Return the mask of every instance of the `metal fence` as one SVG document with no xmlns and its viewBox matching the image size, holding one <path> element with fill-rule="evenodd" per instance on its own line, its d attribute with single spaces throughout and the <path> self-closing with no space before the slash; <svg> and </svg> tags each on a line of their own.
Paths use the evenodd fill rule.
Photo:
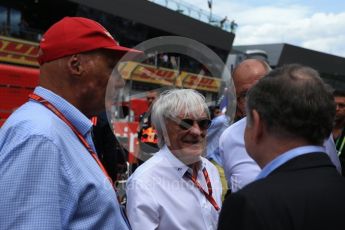
<svg viewBox="0 0 345 230">
<path fill-rule="evenodd" d="M 208 11 L 204 10 L 182 0 L 148 0 L 159 5 L 163 6 L 172 10 L 193 18 L 220 28 L 226 31 L 235 33 L 234 32 L 236 31 L 237 25 L 234 20 L 230 21 L 227 17 L 228 16 L 222 17 L 220 17 L 217 15 L 212 14 L 212 10 L 211 9 Z M 205 0 L 205 4 L 207 4 L 207 1 Z"/>
</svg>

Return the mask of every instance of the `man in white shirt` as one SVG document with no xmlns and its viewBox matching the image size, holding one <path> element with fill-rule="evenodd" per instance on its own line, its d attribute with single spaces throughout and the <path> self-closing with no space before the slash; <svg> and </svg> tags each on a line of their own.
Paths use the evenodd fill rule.
<svg viewBox="0 0 345 230">
<path fill-rule="evenodd" d="M 163 92 L 154 104 L 152 110 L 152 121 L 157 131 L 160 151 L 138 168 L 128 181 L 127 186 L 127 214 L 133 230 L 142 229 L 148 230 L 155 229 L 184 229 L 189 230 L 216 229 L 221 203 L 222 188 L 218 172 L 214 165 L 202 156 L 206 147 L 206 132 L 210 124 L 208 108 L 202 95 L 192 89 L 176 89 Z"/>
<path fill-rule="evenodd" d="M 244 121 L 240 121 L 233 124 L 223 132 L 219 140 L 219 145 L 220 157 L 222 161 L 229 188 L 233 192 L 237 191 L 240 188 L 252 181 L 253 181 L 260 171 L 259 166 L 248 155 L 244 147 L 244 132 L 245 124 L 238 123 Z M 256 59 L 246 59 L 235 68 L 232 74 L 233 79 L 236 91 L 237 100 L 235 118 L 235 122 L 246 116 L 245 105 L 245 99 L 247 91 L 259 80 L 271 70 L 270 66 L 264 61 Z"/>
</svg>

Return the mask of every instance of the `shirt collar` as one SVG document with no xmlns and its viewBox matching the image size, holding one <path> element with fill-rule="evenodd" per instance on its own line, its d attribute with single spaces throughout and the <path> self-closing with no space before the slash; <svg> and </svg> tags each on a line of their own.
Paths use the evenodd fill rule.
<svg viewBox="0 0 345 230">
<path fill-rule="evenodd" d="M 185 164 L 176 157 L 165 144 L 162 148 L 163 151 L 165 156 L 169 162 L 172 167 L 173 167 L 174 171 L 179 178 L 182 178 L 185 174 L 187 171 L 192 172 L 191 170 L 192 170 L 189 166 Z M 202 157 L 200 157 L 201 168 L 200 166 L 198 170 L 202 170 L 205 166 L 206 163 L 204 161 Z"/>
<path fill-rule="evenodd" d="M 320 146 L 308 145 L 310 146 L 305 146 L 294 148 L 280 155 L 264 167 L 257 177 L 256 180 L 264 178 L 270 174 L 273 171 L 283 164 L 291 159 L 304 154 L 316 152 L 325 152 L 325 148 Z"/>
<path fill-rule="evenodd" d="M 39 86 L 35 88 L 34 93 L 42 97 L 56 107 L 76 128 L 84 137 L 92 128 L 92 123 L 90 119 L 89 119 L 75 107 L 70 103 L 58 95 L 47 89 L 40 86 Z"/>
</svg>

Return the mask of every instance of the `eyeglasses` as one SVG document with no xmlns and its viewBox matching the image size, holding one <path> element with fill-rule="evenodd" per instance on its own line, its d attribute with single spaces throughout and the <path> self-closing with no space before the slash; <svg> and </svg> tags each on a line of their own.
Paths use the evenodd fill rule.
<svg viewBox="0 0 345 230">
<path fill-rule="evenodd" d="M 211 120 L 207 119 L 196 120 L 190 119 L 181 119 L 179 123 L 178 124 L 181 129 L 185 130 L 189 130 L 194 124 L 194 122 L 197 122 L 198 125 L 201 130 L 205 130 L 209 128 L 211 124 Z"/>
<path fill-rule="evenodd" d="M 147 100 L 155 100 L 157 98 L 153 97 L 147 97 Z"/>
</svg>

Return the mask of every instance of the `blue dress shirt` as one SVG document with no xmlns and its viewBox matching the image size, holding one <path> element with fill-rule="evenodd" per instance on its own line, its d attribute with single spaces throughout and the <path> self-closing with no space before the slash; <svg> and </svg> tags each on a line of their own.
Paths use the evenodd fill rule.
<svg viewBox="0 0 345 230">
<path fill-rule="evenodd" d="M 218 116 L 213 119 L 211 124 L 207 131 L 207 151 L 206 158 L 210 160 L 214 160 L 218 165 L 222 166 L 223 164 L 220 154 L 219 147 L 219 139 L 224 130 L 230 125 L 230 121 L 228 117 L 225 115 L 222 115 Z"/>
<path fill-rule="evenodd" d="M 232 192 L 235 192 L 242 188 L 249 183 L 255 180 L 261 171 L 260 167 L 257 164 L 248 154 L 245 148 L 244 139 L 244 133 L 246 125 L 246 117 L 233 124 L 224 131 L 221 136 L 219 142 L 220 155 L 222 160 L 224 170 L 229 186 Z M 339 160 L 336 153 L 335 145 L 331 136 L 324 142 L 324 147 L 323 152 L 326 152 L 330 158 L 332 162 L 336 167 L 339 172 L 341 172 L 341 168 Z"/>
<path fill-rule="evenodd" d="M 315 146 L 309 145 L 311 146 L 305 146 L 294 148 L 282 154 L 277 157 L 272 161 L 265 166 L 256 178 L 257 180 L 265 177 L 280 166 L 293 158 L 304 154 L 311 153 L 325 152 L 325 148 L 320 146 Z"/>
<path fill-rule="evenodd" d="M 11 115 L 0 130 L 0 229 L 111 229 L 126 230 L 128 227 L 121 213 L 115 192 L 100 168 L 90 154 L 67 125 L 59 118 L 44 106 L 36 101 L 28 101 Z M 65 116 L 89 142 L 93 146 L 91 135 L 92 122 L 77 109 L 61 97 L 48 90 L 37 86 L 35 93 L 46 99 L 61 111 Z"/>
</svg>

